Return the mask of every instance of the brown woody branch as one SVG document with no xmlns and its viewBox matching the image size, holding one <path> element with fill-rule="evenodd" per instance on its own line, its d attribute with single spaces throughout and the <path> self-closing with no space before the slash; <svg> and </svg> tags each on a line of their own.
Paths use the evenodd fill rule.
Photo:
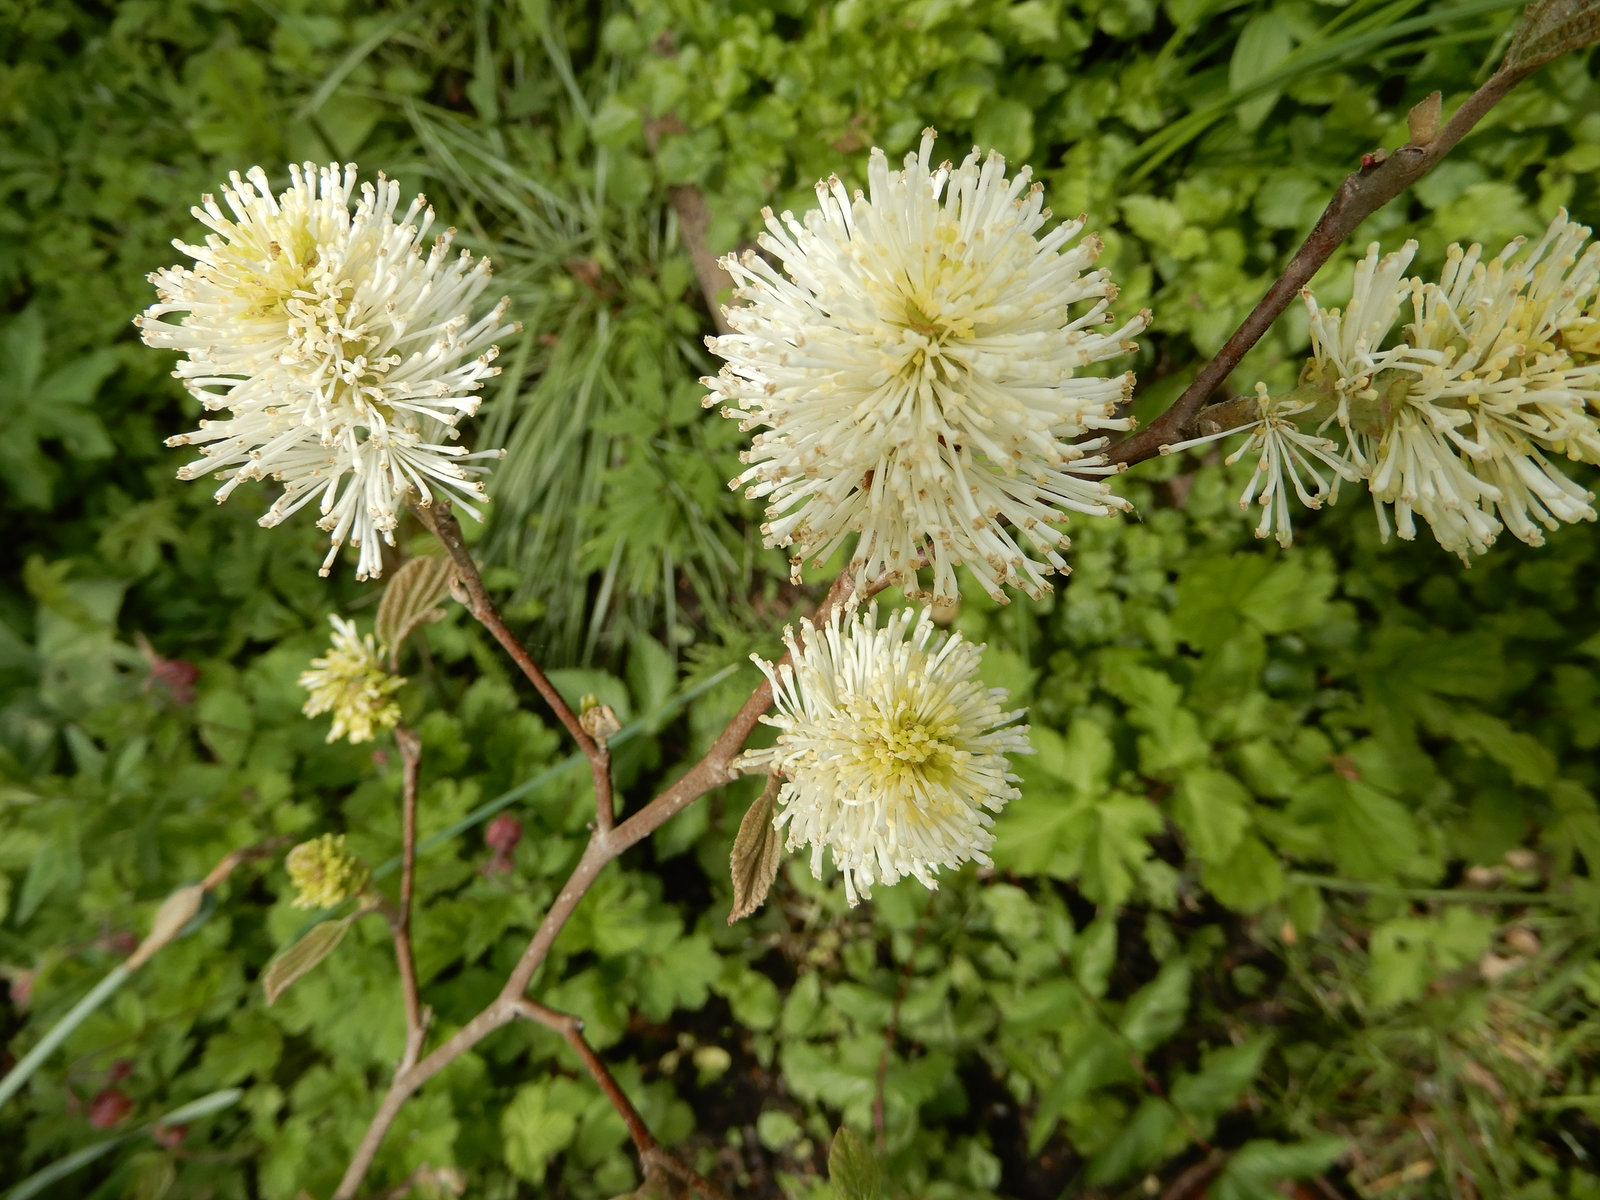
<svg viewBox="0 0 1600 1200">
<path fill-rule="evenodd" d="M 729 1200 L 720 1189 L 666 1151 L 654 1137 L 642 1117 L 583 1035 L 583 1022 L 576 1017 L 527 1000 L 519 1000 L 515 1006 L 519 1015 L 537 1022 L 561 1034 L 623 1120 L 639 1156 L 643 1174 L 649 1175 L 655 1168 L 669 1173 L 711 1200 Z"/>
<path fill-rule="evenodd" d="M 688 772 L 634 815 L 613 829 L 594 829 L 582 855 L 498 996 L 445 1042 L 393 1078 L 332 1200 L 353 1200 L 387 1132 L 407 1099 L 438 1072 L 501 1026 L 528 1015 L 524 994 L 563 927 L 602 869 L 625 850 L 642 840 L 697 798 L 737 777 L 733 762 L 772 701 L 770 682 L 763 680 L 706 753 Z M 852 587 L 849 576 L 840 576 L 817 609 L 813 621 L 820 624 L 851 597 Z M 883 589 L 882 581 L 865 590 L 863 598 Z"/>
<path fill-rule="evenodd" d="M 406 1039 L 397 1074 L 407 1071 L 415 1064 L 421 1053 L 429 1015 L 422 1005 L 416 975 L 410 932 L 416 848 L 416 817 L 420 768 L 421 744 L 417 734 L 403 727 L 396 727 L 394 734 L 401 755 L 403 768 L 402 803 L 402 862 L 399 903 L 390 921 L 405 1011 Z"/>
<path fill-rule="evenodd" d="M 417 504 L 413 510 L 439 540 L 454 563 L 465 594 L 468 611 L 490 632 L 544 699 L 588 759 L 595 796 L 597 826 L 608 830 L 613 822 L 614 806 L 608 752 L 591 737 L 578 717 L 506 624 L 488 595 L 459 525 L 448 505 L 438 504 L 426 507 Z"/>
<path fill-rule="evenodd" d="M 1285 270 L 1254 309 L 1173 405 L 1150 425 L 1109 449 L 1110 461 L 1132 464 L 1157 456 L 1161 447 L 1195 436 L 1195 424 L 1202 407 L 1338 247 L 1371 215 L 1428 173 L 1509 90 L 1540 66 L 1544 60 L 1503 66 L 1461 105 L 1441 128 L 1429 129 L 1426 121 L 1412 120 L 1412 139 L 1388 156 L 1371 155 L 1342 184 Z M 1430 104 L 1431 98 L 1413 110 L 1414 118 Z"/>
<path fill-rule="evenodd" d="M 722 292 L 733 288 L 735 282 L 722 266 L 718 257 L 709 247 L 708 236 L 710 213 L 703 194 L 693 185 L 674 185 L 667 189 L 670 202 L 677 216 L 680 235 L 690 258 L 703 299 L 712 321 L 721 336 L 731 333 L 720 297 Z"/>
</svg>

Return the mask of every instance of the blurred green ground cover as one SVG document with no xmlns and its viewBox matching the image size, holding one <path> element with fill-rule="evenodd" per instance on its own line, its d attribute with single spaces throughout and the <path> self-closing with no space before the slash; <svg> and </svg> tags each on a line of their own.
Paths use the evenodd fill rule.
<svg viewBox="0 0 1600 1200">
<path fill-rule="evenodd" d="M 818 175 L 861 177 L 869 145 L 901 155 L 931 123 L 954 158 L 973 139 L 1034 164 L 1057 212 L 1089 211 L 1130 307 L 1156 310 L 1138 366 L 1149 412 L 1160 409 L 1260 292 L 1356 157 L 1402 137 L 1404 110 L 1432 86 L 1457 102 L 1494 58 L 1512 3 L 1023 2 L 360 4 L 0 2 L 0 494 L 7 520 L 0 636 L 0 1038 L 19 1055 L 124 954 L 163 896 L 232 850 L 275 834 L 340 830 L 373 863 L 398 848 L 394 756 L 323 744 L 294 683 L 335 609 L 369 618 L 374 595 L 341 571 L 322 582 L 309 522 L 258 532 L 252 494 L 218 509 L 159 443 L 195 414 L 129 325 L 197 196 L 248 165 L 351 158 L 427 191 L 473 244 L 491 250 L 526 327 L 481 425 L 485 444 L 510 444 L 483 544 L 536 650 L 631 717 L 672 694 L 675 658 L 700 673 L 776 644 L 770 624 L 798 601 L 731 492 L 738 431 L 698 408 L 708 324 L 664 189 L 692 183 L 706 195 L 718 250 L 754 236 L 761 204 L 803 209 Z M 873 1139 L 877 1093 L 891 1190 L 909 1197 L 1159 1196 L 1214 1147 L 1229 1157 L 1212 1197 L 1272 1197 L 1283 1177 L 1324 1178 L 1337 1196 L 1597 1197 L 1596 1003 L 1600 1003 L 1600 769 L 1600 536 L 1584 526 L 1462 566 L 1430 544 L 1380 547 L 1361 503 L 1310 519 L 1292 553 L 1254 545 L 1233 501 L 1243 480 L 1171 461 L 1135 473 L 1136 520 L 1078 524 L 1071 582 L 1052 603 L 996 610 L 976 594 L 956 623 L 988 643 L 993 676 L 1033 706 L 1025 795 L 999 821 L 996 876 L 886 889 L 859 911 L 791 861 L 767 910 L 728 930 L 727 850 L 748 793 L 735 787 L 689 810 L 604 880 L 557 945 L 540 999 L 577 1013 L 655 1128 L 738 1196 L 818 1196 L 829 1133 L 842 1120 Z M 302 923 L 278 866 L 238 870 L 206 925 L 171 947 L 82 1028 L 0 1117 L 0 1184 L 219 1088 L 243 1087 L 241 1104 L 193 1124 L 176 1146 L 134 1138 L 50 1194 L 168 1197 L 328 1195 L 401 1046 L 389 947 L 372 921 L 269 1011 L 253 981 Z M 609 1197 L 635 1184 L 622 1126 L 554 1037 L 532 1028 L 505 1030 L 423 1090 L 386 1143 L 373 1184 L 394 1183 L 419 1163 L 460 1166 L 475 1196 Z M 1557 63 L 1519 90 L 1413 195 L 1379 214 L 1327 271 L 1330 304 L 1367 237 L 1418 237 L 1428 269 L 1447 243 L 1537 232 L 1559 204 L 1600 221 L 1600 100 L 1590 56 Z M 559 776 L 512 809 L 527 826 L 512 875 L 491 875 L 477 830 L 421 860 L 418 966 L 444 1032 L 490 996 L 584 837 L 580 774 Z M 427 631 L 430 657 L 404 698 L 425 739 L 424 836 L 558 760 L 563 744 L 460 613 Z M 750 668 L 617 757 L 631 801 L 708 740 L 755 676 Z M 1237 380 L 1289 381 L 1306 338 L 1291 311 Z M 152 676 L 140 639 L 200 670 L 192 703 Z M 133 1103 L 124 1125 L 92 1127 L 93 1098 L 113 1086 Z"/>
</svg>

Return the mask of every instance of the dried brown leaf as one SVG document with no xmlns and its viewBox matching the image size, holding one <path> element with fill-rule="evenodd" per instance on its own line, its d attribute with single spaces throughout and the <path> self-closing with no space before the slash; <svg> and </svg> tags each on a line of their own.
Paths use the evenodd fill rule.
<svg viewBox="0 0 1600 1200">
<path fill-rule="evenodd" d="M 729 925 L 753 913 L 764 901 L 776 874 L 780 858 L 781 838 L 773 823 L 776 799 L 781 786 L 780 777 L 771 775 L 761 795 L 752 803 L 741 822 L 730 857 L 731 876 L 734 887 L 734 903 L 728 919 Z"/>
</svg>

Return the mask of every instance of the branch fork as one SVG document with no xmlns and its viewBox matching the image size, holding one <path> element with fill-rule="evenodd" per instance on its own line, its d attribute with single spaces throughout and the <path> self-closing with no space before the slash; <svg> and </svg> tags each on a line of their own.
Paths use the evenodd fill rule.
<svg viewBox="0 0 1600 1200">
<path fill-rule="evenodd" d="M 447 505 L 415 506 L 418 517 L 437 536 L 457 569 L 460 599 L 523 672 L 589 760 L 597 815 L 582 855 L 496 998 L 431 1053 L 422 1055 L 428 1017 L 417 993 L 409 936 L 415 848 L 415 806 L 420 747 L 410 731 L 396 730 L 405 769 L 404 862 L 399 910 L 391 919 L 408 1015 L 406 1052 L 333 1198 L 353 1200 L 386 1133 L 406 1100 L 444 1067 L 500 1027 L 520 1019 L 534 1020 L 562 1035 L 622 1116 L 636 1147 L 647 1183 L 669 1175 L 713 1200 L 727 1200 L 715 1187 L 664 1151 L 583 1036 L 581 1020 L 529 1000 L 525 994 L 561 930 L 604 867 L 703 794 L 740 776 L 732 764 L 773 697 L 770 682 L 763 679 L 708 751 L 689 771 L 625 821 L 616 822 L 608 752 L 599 726 L 576 715 L 503 620 L 488 595 L 457 522 Z M 1514 85 L 1562 51 L 1548 48 L 1577 34 L 1600 36 L 1595 0 L 1546 0 L 1531 6 L 1524 24 L 1543 14 L 1537 35 L 1517 39 L 1504 65 L 1442 124 L 1437 92 L 1411 110 L 1408 142 L 1388 155 L 1370 153 L 1342 184 L 1280 278 L 1175 403 L 1155 421 L 1108 449 L 1108 460 L 1125 468 L 1193 435 L 1205 404 L 1316 272 L 1365 219 L 1427 173 Z M 853 596 L 850 579 L 841 574 L 817 609 L 813 621 L 819 625 Z M 882 580 L 861 594 L 863 600 L 886 585 Z"/>
</svg>

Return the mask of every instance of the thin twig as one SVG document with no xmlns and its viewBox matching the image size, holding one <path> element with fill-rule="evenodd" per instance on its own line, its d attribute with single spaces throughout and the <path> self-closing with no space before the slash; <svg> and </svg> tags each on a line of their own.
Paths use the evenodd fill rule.
<svg viewBox="0 0 1600 1200">
<path fill-rule="evenodd" d="M 667 195 L 677 219 L 680 238 L 689 256 L 706 308 L 719 335 L 727 335 L 733 332 L 727 320 L 720 294 L 733 288 L 735 283 L 709 245 L 708 233 L 711 220 L 709 208 L 700 189 L 692 184 L 668 185 Z M 657 154 L 662 133 L 681 134 L 689 132 L 675 114 L 670 112 L 643 124 L 646 148 L 653 157 Z M 657 53 L 667 57 L 676 57 L 676 51 L 668 45 L 657 45 Z"/>
<path fill-rule="evenodd" d="M 1362 168 L 1347 176 L 1282 275 L 1271 286 L 1261 301 L 1173 405 L 1150 425 L 1109 449 L 1110 461 L 1132 464 L 1157 456 L 1161 448 L 1192 436 L 1195 419 L 1204 405 L 1321 266 L 1367 217 L 1403 192 L 1433 168 L 1509 90 L 1538 67 L 1538 63 L 1502 67 L 1458 108 L 1448 121 L 1424 144 L 1407 143 L 1380 161 L 1364 161 Z"/>
<path fill-rule="evenodd" d="M 675 185 L 668 188 L 668 196 L 677 217 L 680 236 L 689 255 L 706 308 L 719 334 L 726 335 L 732 332 L 721 301 L 721 293 L 734 287 L 734 280 L 723 267 L 717 255 L 710 249 L 707 236 L 710 223 L 710 213 L 703 195 L 694 185 Z"/>
<path fill-rule="evenodd" d="M 665 1150 L 657 1140 L 602 1060 L 583 1036 L 583 1023 L 579 1018 L 527 1000 L 519 1000 L 515 1006 L 519 1015 L 537 1022 L 561 1034 L 583 1063 L 586 1069 L 621 1117 L 636 1148 L 644 1171 L 656 1166 L 672 1174 L 711 1200 L 729 1200 L 721 1190 Z"/>
<path fill-rule="evenodd" d="M 421 749 L 420 738 L 411 730 L 397 726 L 394 732 L 403 763 L 402 809 L 402 867 L 398 910 L 390 921 L 405 1010 L 406 1043 L 396 1074 L 409 1070 L 419 1058 L 425 1037 L 428 1014 L 421 1004 L 410 934 L 416 843 L 416 817 Z"/>
<path fill-rule="evenodd" d="M 456 566 L 458 575 L 465 592 L 468 611 L 490 632 L 540 694 L 589 760 L 596 801 L 597 825 L 608 829 L 612 823 L 613 801 L 608 755 L 584 729 L 580 720 L 504 621 L 490 598 L 454 515 L 445 503 L 426 507 L 415 505 L 414 510 L 426 526 L 436 535 Z"/>
<path fill-rule="evenodd" d="M 564 925 L 598 875 L 610 861 L 654 831 L 698 797 L 737 777 L 731 765 L 772 700 L 770 684 L 764 679 L 702 758 L 682 777 L 626 821 L 609 831 L 594 830 L 581 857 L 498 996 L 447 1040 L 408 1069 L 394 1076 L 332 1200 L 353 1200 L 385 1136 L 406 1101 L 428 1080 L 495 1030 L 519 1018 L 527 988 Z M 821 624 L 849 598 L 853 589 L 848 576 L 838 578 L 817 610 L 812 621 Z M 887 586 L 882 580 L 865 590 L 863 599 Z"/>
</svg>

